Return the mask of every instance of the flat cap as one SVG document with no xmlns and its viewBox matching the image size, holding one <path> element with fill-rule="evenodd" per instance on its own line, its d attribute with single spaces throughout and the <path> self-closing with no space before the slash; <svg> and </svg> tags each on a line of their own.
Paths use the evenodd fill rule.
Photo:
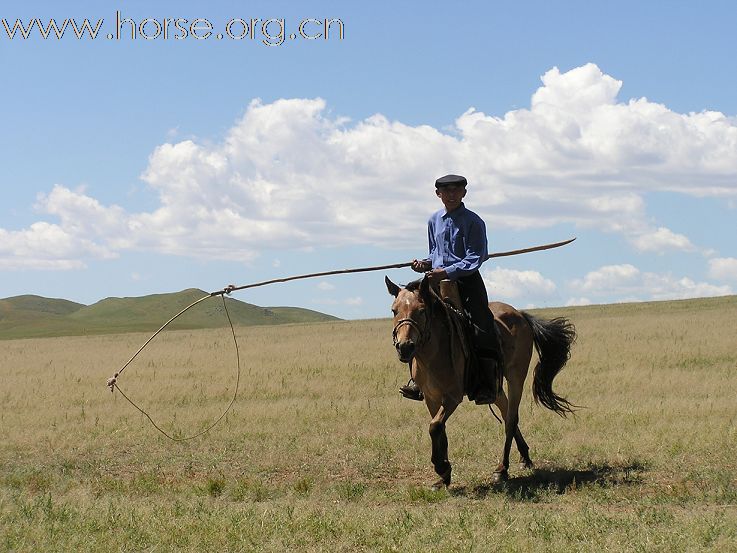
<svg viewBox="0 0 737 553">
<path fill-rule="evenodd" d="M 458 175 L 450 174 L 439 178 L 435 182 L 435 188 L 441 188 L 447 186 L 467 186 L 467 181 L 465 177 Z"/>
</svg>

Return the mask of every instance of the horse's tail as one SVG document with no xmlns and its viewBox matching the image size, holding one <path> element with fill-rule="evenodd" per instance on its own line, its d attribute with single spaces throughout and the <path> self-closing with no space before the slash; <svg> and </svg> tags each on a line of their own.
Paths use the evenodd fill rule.
<svg viewBox="0 0 737 553">
<path fill-rule="evenodd" d="M 567 318 L 555 318 L 551 320 L 541 320 L 523 311 L 522 314 L 529 324 L 533 333 L 533 342 L 539 356 L 539 361 L 534 370 L 533 389 L 533 396 L 536 402 L 564 417 L 569 413 L 573 413 L 576 406 L 563 397 L 556 394 L 552 388 L 552 383 L 555 377 L 562 369 L 570 357 L 570 349 L 576 338 L 575 326 Z"/>
</svg>

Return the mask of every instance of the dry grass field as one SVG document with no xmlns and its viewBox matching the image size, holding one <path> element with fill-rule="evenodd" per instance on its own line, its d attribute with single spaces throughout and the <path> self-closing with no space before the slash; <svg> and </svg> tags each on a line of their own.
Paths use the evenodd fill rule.
<svg viewBox="0 0 737 553">
<path fill-rule="evenodd" d="M 570 361 L 553 388 L 586 409 L 565 420 L 531 403 L 528 381 L 520 418 L 537 469 L 528 472 L 513 467 L 508 483 L 491 485 L 491 474 L 501 451 L 503 430 L 484 408 L 464 403 L 447 424 L 454 481 L 449 489 L 432 493 L 427 485 L 433 481 L 425 406 L 400 398 L 396 388 L 408 378 L 391 345 L 391 322 L 383 320 L 237 328 L 242 364 L 241 389 L 236 404 L 225 420 L 204 437 L 176 444 L 163 437 L 117 393 L 111 395 L 104 383 L 149 335 L 139 334 L 0 341 L 0 551 L 551 551 L 737 551 L 737 297 L 704 300 L 537 311 L 538 316 L 569 315 L 580 333 Z M 195 432 L 218 416 L 230 400 L 235 382 L 235 355 L 228 329 L 166 332 L 121 376 L 120 385 L 170 431 L 182 436 Z"/>
</svg>

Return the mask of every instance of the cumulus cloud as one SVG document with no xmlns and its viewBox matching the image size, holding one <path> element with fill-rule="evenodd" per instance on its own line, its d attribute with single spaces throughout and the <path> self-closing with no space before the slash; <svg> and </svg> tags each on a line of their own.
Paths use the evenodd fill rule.
<svg viewBox="0 0 737 553">
<path fill-rule="evenodd" d="M 115 205 L 107 207 L 102 205 L 99 201 L 86 195 L 83 189 L 73 191 L 59 185 L 55 185 L 49 194 L 39 194 L 36 208 L 46 213 L 57 216 L 60 221 L 60 225 L 69 236 L 86 237 L 101 237 L 115 249 L 127 246 L 126 235 L 130 232 L 125 223 L 127 216 L 123 209 Z"/>
<path fill-rule="evenodd" d="M 668 250 L 693 251 L 696 249 L 689 239 L 684 235 L 675 233 L 669 229 L 664 227 L 660 227 L 653 232 L 643 234 L 633 239 L 633 243 L 636 249 L 641 252 L 651 252 L 662 253 Z"/>
<path fill-rule="evenodd" d="M 491 297 L 498 300 L 515 300 L 519 299 L 532 300 L 538 300 L 551 297 L 556 292 L 556 286 L 554 282 L 546 278 L 540 273 L 536 271 L 520 271 L 497 267 L 490 270 L 481 270 L 484 282 Z"/>
<path fill-rule="evenodd" d="M 710 260 L 709 261 L 709 277 L 720 281 L 730 281 L 737 282 L 737 258 L 715 258 Z"/>
<path fill-rule="evenodd" d="M 81 258 L 88 257 L 107 258 L 114 257 L 114 253 L 88 239 L 76 235 L 62 226 L 45 222 L 38 222 L 32 224 L 29 228 L 19 231 L 8 231 L 0 228 L 0 269 L 10 270 L 23 269 L 50 270 L 63 270 L 78 269 L 85 266 Z"/>
<path fill-rule="evenodd" d="M 585 275 L 584 279 L 577 279 L 572 282 L 570 287 L 574 294 L 582 294 L 603 301 L 638 301 L 684 299 L 694 297 L 702 297 L 728 295 L 733 293 L 732 287 L 725 285 L 716 285 L 706 282 L 698 282 L 686 277 L 676 277 L 670 274 L 660 274 L 642 271 L 630 264 L 604 266 Z"/>
<path fill-rule="evenodd" d="M 604 266 L 597 270 L 588 273 L 583 280 L 574 282 L 574 286 L 583 292 L 598 292 L 615 289 L 621 289 L 630 288 L 637 285 L 640 277 L 640 272 L 637 268 L 630 264 L 623 264 L 619 265 L 614 265 Z"/>
<path fill-rule="evenodd" d="M 623 83 L 590 64 L 564 72 L 554 68 L 544 74 L 540 88 L 532 95 L 529 108 L 510 111 L 499 117 L 470 108 L 458 117 L 450 130 L 392 121 L 379 114 L 355 122 L 332 114 L 323 99 L 281 99 L 270 103 L 254 100 L 218 143 L 192 139 L 162 144 L 153 151 L 141 179 L 158 195 L 158 205 L 150 211 L 132 213 L 114 205 L 104 205 L 84 191 L 58 186 L 39 198 L 38 209 L 59 223 L 37 222 L 54 228 L 66 245 L 54 254 L 31 237 L 52 233 L 38 228 L 2 232 L 11 236 L 12 246 L 1 250 L 4 264 L 77 263 L 88 257 L 105 257 L 130 249 L 201 258 L 253 259 L 263 251 L 370 243 L 407 247 L 422 247 L 426 215 L 439 206 L 430 184 L 442 173 L 462 172 L 470 179 L 469 201 L 495 225 L 518 230 L 566 223 L 622 234 L 640 251 L 693 250 L 687 236 L 651 223 L 642 195 L 650 191 L 667 191 L 698 196 L 737 197 L 737 121 L 718 112 L 680 114 L 644 98 L 623 101 L 617 98 Z"/>
</svg>

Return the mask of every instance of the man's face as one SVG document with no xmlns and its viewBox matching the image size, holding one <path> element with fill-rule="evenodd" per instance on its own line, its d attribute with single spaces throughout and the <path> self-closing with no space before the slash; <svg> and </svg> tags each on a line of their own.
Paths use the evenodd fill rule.
<svg viewBox="0 0 737 553">
<path fill-rule="evenodd" d="M 465 186 L 459 185 L 450 185 L 435 189 L 436 193 L 443 203 L 447 211 L 451 211 L 459 207 L 466 194 L 466 190 Z"/>
</svg>

